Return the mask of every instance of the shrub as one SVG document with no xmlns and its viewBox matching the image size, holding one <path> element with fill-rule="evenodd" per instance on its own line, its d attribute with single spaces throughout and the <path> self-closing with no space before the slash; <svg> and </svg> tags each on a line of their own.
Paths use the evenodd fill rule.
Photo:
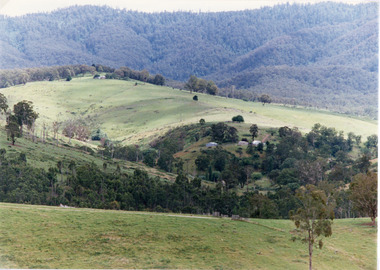
<svg viewBox="0 0 380 270">
<path fill-rule="evenodd" d="M 259 172 L 253 172 L 251 175 L 252 179 L 255 180 L 260 180 L 262 178 L 262 174 Z"/>
<path fill-rule="evenodd" d="M 240 122 L 238 123 L 243 122 L 244 122 L 244 120 L 243 116 L 239 115 L 232 117 L 232 121 L 235 122 Z"/>
</svg>

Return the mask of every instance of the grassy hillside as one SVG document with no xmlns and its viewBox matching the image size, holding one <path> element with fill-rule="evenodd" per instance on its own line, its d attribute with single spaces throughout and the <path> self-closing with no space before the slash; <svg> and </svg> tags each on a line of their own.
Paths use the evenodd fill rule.
<svg viewBox="0 0 380 270">
<path fill-rule="evenodd" d="M 45 144 L 40 142 L 36 143 L 24 138 L 18 138 L 14 147 L 7 139 L 5 130 L 0 127 L 0 148 L 3 148 L 7 150 L 6 156 L 9 158 L 17 158 L 22 153 L 26 155 L 27 162 L 31 167 L 42 168 L 46 170 L 50 167 L 56 168 L 58 161 L 62 161 L 66 169 L 71 160 L 78 166 L 91 163 L 95 163 L 98 167 L 102 167 L 105 161 L 107 164 L 107 172 L 110 173 L 115 171 L 118 164 L 120 167 L 122 172 L 130 173 L 134 171 L 135 168 L 144 169 L 152 177 L 158 176 L 162 179 L 172 180 L 173 182 L 176 176 L 174 174 L 161 171 L 144 165 L 140 163 L 131 162 L 123 160 L 114 159 L 112 160 L 102 159 L 101 155 L 96 155 L 90 154 L 93 148 L 96 152 L 96 148 L 91 147 L 91 145 L 72 139 L 70 145 L 67 144 L 69 140 L 62 136 L 59 146 L 56 146 L 55 141 L 49 140 Z M 63 172 L 66 173 L 67 169 Z"/>
<path fill-rule="evenodd" d="M 173 268 L 182 269 L 186 268 L 209 269 L 263 269 L 306 269 L 308 260 L 307 246 L 299 242 L 292 242 L 290 231 L 294 225 L 288 220 L 262 220 L 252 219 L 248 222 L 235 221 L 225 218 L 218 218 L 138 212 L 110 211 L 21 205 L 0 203 L 0 268 Z M 376 269 L 376 229 L 363 224 L 370 221 L 368 219 L 334 220 L 332 237 L 325 240 L 323 249 L 314 251 L 314 269 Z"/>
<path fill-rule="evenodd" d="M 255 123 L 262 127 L 296 126 L 303 132 L 308 132 L 314 124 L 318 123 L 344 131 L 345 133 L 352 132 L 365 138 L 370 135 L 377 133 L 377 121 L 363 119 L 321 111 L 311 110 L 303 108 L 293 108 L 280 105 L 261 105 L 261 103 L 246 102 L 241 100 L 198 94 L 199 101 L 192 101 L 193 94 L 175 89 L 132 81 L 108 80 L 95 80 L 90 77 L 80 77 L 71 81 L 35 82 L 3 89 L 0 90 L 9 100 L 10 105 L 24 99 L 33 101 L 36 111 L 41 115 L 37 122 L 37 131 L 44 121 L 50 128 L 53 121 L 63 121 L 69 119 L 81 118 L 90 123 L 93 129 L 100 128 L 106 132 L 111 139 L 121 141 L 125 144 L 142 143 L 166 131 L 172 127 L 184 124 L 196 123 L 203 117 L 207 122 L 220 121 L 230 121 L 233 116 L 240 114 L 244 117 L 246 123 Z"/>
</svg>

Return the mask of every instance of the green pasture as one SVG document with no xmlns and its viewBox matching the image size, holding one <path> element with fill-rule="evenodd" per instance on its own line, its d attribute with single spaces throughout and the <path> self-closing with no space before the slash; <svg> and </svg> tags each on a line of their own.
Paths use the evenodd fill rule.
<svg viewBox="0 0 380 270">
<path fill-rule="evenodd" d="M 141 212 L 134 212 L 23 205 L 0 203 L 0 268 L 109 268 L 189 269 L 308 269 L 307 245 L 290 241 L 293 224 L 287 220 L 268 220 L 252 219 L 248 222 L 232 220 L 228 218 L 215 218 L 204 216 L 198 216 Z M 376 269 L 376 229 L 364 224 L 371 220 L 367 219 L 357 219 L 335 220 L 333 226 L 333 236 L 325 240 L 324 249 L 314 251 L 314 269 Z"/>
<path fill-rule="evenodd" d="M 275 104 L 263 105 L 257 102 L 247 102 L 240 100 L 189 92 L 135 81 L 107 80 L 92 79 L 92 77 L 78 77 L 69 82 L 65 81 L 52 81 L 34 82 L 3 89 L 0 90 L 9 100 L 10 105 L 25 99 L 33 102 L 40 117 L 37 122 L 37 131 L 44 121 L 48 126 L 54 121 L 61 121 L 72 118 L 81 118 L 92 124 L 92 128 L 100 128 L 105 131 L 112 140 L 119 140 L 126 144 L 135 143 L 143 143 L 175 126 L 198 122 L 203 117 L 207 122 L 230 121 L 233 116 L 240 114 L 248 124 L 256 123 L 261 127 L 279 127 L 284 126 L 297 127 L 303 132 L 308 132 L 314 124 L 318 123 L 344 131 L 345 133 L 352 132 L 365 138 L 370 135 L 377 133 L 377 122 L 373 120 L 362 119 L 355 117 L 304 108 L 296 108 Z M 193 101 L 192 97 L 197 94 L 200 101 Z"/>
</svg>

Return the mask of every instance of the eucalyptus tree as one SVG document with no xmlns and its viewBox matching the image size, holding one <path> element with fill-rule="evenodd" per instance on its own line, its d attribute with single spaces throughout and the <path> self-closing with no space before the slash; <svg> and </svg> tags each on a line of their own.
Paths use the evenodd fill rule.
<svg viewBox="0 0 380 270">
<path fill-rule="evenodd" d="M 35 112 L 33 108 L 33 102 L 25 100 L 23 100 L 14 105 L 14 107 L 13 111 L 15 116 L 20 127 L 20 132 L 22 136 L 23 132 L 23 126 L 26 125 L 28 129 L 32 128 L 33 125 L 38 117 L 38 113 Z"/>
<path fill-rule="evenodd" d="M 330 203 L 324 191 L 319 189 L 313 185 L 307 185 L 299 188 L 296 193 L 296 196 L 299 201 L 301 207 L 299 207 L 296 211 L 292 210 L 289 213 L 290 218 L 295 224 L 296 228 L 294 231 L 293 241 L 298 240 L 308 244 L 309 258 L 309 270 L 312 270 L 312 258 L 314 246 L 321 249 L 323 245 L 322 237 L 328 237 L 332 235 L 332 221 L 334 218 L 334 205 Z"/>
<path fill-rule="evenodd" d="M 373 172 L 369 172 L 365 174 L 362 173 L 355 176 L 353 181 L 350 185 L 350 199 L 353 203 L 354 207 L 361 213 L 370 217 L 372 222 L 372 226 L 375 226 L 375 222 L 377 215 L 377 189 L 378 183 L 377 179 L 378 179 L 377 173 Z"/>
</svg>

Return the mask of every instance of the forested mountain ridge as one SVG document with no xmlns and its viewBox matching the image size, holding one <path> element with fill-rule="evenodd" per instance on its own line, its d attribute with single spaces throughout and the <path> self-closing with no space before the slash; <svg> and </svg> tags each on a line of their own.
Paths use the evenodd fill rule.
<svg viewBox="0 0 380 270">
<path fill-rule="evenodd" d="M 216 13 L 166 12 L 149 14 L 94 6 L 73 7 L 56 11 L 52 13 L 34 14 L 13 18 L 0 16 L 0 68 L 13 68 L 73 64 L 90 64 L 97 63 L 115 67 L 126 66 L 136 69 L 146 69 L 150 72 L 163 74 L 167 78 L 184 81 L 193 75 L 213 80 L 221 87 L 229 88 L 233 85 L 238 89 L 248 89 L 258 94 L 267 93 L 272 95 L 274 101 L 320 107 L 343 112 L 376 115 L 378 39 L 377 3 L 350 5 L 334 3 L 322 3 L 313 5 L 283 5 L 255 10 Z"/>
</svg>

